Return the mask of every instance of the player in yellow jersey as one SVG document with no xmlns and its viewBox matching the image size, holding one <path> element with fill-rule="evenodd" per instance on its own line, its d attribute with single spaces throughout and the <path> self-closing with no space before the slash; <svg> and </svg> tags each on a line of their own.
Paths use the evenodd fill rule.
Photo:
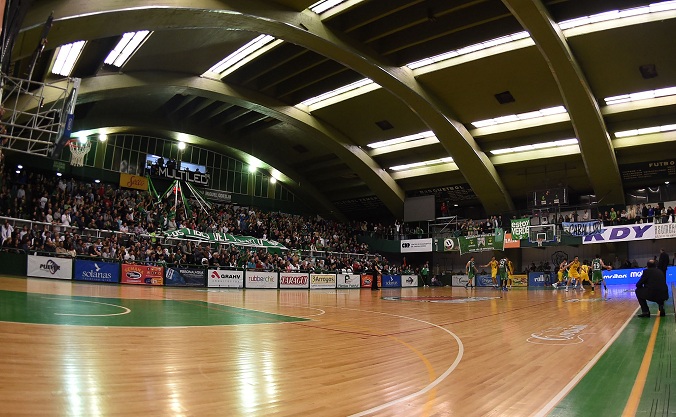
<svg viewBox="0 0 676 417">
<path fill-rule="evenodd" d="M 508 279 L 508 288 L 511 289 L 512 287 L 513 280 L 512 277 L 514 273 L 514 266 L 511 260 L 508 259 L 507 267 Z"/>
<path fill-rule="evenodd" d="M 590 284 L 593 293 L 594 291 L 594 285 L 589 276 L 590 265 L 589 267 L 588 262 L 589 261 L 585 261 L 579 268 L 580 274 L 580 286 L 583 291 L 584 291 L 584 284 L 583 286 L 584 281 L 588 281 Z"/>
<path fill-rule="evenodd" d="M 578 256 L 575 256 L 573 260 L 567 265 L 568 273 L 568 279 L 566 285 L 566 292 L 571 282 L 571 281 L 575 280 L 575 284 L 574 288 L 576 288 L 577 284 L 580 280 L 580 275 L 579 271 L 580 263 Z"/>
<path fill-rule="evenodd" d="M 491 276 L 493 284 L 493 287 L 498 288 L 497 278 L 498 268 L 498 262 L 495 258 L 495 256 L 493 256 L 489 262 L 485 265 L 480 265 L 482 268 L 490 266 L 491 270 Z"/>
<path fill-rule="evenodd" d="M 557 282 L 551 285 L 555 288 L 557 288 L 563 283 L 564 279 L 567 280 L 567 259 L 564 259 L 560 264 L 557 273 Z"/>
</svg>

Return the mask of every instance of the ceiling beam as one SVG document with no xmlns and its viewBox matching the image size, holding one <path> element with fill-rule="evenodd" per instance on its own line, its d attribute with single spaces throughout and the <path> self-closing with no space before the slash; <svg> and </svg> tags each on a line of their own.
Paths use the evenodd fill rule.
<svg viewBox="0 0 676 417">
<path fill-rule="evenodd" d="M 488 213 L 513 210 L 514 206 L 495 168 L 465 127 L 453 115 L 447 105 L 425 90 L 408 69 L 391 65 L 366 47 L 331 31 L 316 14 L 309 11 L 297 13 L 271 2 L 251 0 L 246 2 L 226 3 L 210 0 L 136 0 L 133 7 L 115 0 L 88 2 L 80 0 L 40 2 L 27 17 L 23 35 L 29 38 L 36 37 L 45 12 L 55 9 L 54 36 L 50 38 L 50 44 L 55 46 L 81 39 L 92 39 L 140 29 L 165 30 L 183 27 L 200 28 L 223 28 L 268 34 L 314 51 L 368 77 L 403 101 L 435 134 L 449 155 L 453 157 L 466 179 L 481 201 Z M 263 113 L 258 107 L 264 105 L 277 106 L 269 110 L 273 115 L 329 140 L 326 144 L 362 178 L 396 217 L 403 215 L 404 192 L 386 171 L 352 141 L 334 128 L 295 108 L 269 102 L 270 97 L 261 97 L 259 102 L 241 104 Z M 18 55 L 30 53 L 19 48 Z M 248 92 L 239 98 L 251 97 Z"/>
<path fill-rule="evenodd" d="M 582 157 L 587 174 L 597 197 L 602 204 L 625 204 L 624 192 L 618 165 L 610 137 L 597 102 L 582 71 L 557 23 L 553 21 L 546 8 L 540 0 L 503 0 L 503 2 L 530 34 L 548 65 L 557 83 L 577 136 Z"/>
</svg>

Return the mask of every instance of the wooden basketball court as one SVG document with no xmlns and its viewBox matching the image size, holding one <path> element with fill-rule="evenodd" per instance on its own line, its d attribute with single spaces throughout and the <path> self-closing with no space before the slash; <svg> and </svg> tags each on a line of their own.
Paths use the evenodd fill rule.
<svg viewBox="0 0 676 417">
<path fill-rule="evenodd" d="M 190 289 L 91 284 L 68 281 L 0 277 L 1 415 L 29 415 L 264 416 L 480 416 L 579 415 L 573 408 L 556 408 L 587 370 L 591 369 L 627 324 L 641 326 L 649 335 L 656 318 L 642 320 L 634 317 L 638 305 L 627 287 L 612 287 L 606 297 L 588 290 L 515 289 L 506 293 L 489 288 L 422 288 L 382 290 L 327 290 L 323 291 Z M 607 404 L 608 415 L 620 415 L 626 404 Z M 673 317 L 671 310 L 661 325 L 670 325 L 673 340 Z M 600 395 L 594 401 L 602 404 L 612 397 Z M 636 360 L 640 363 L 644 353 L 638 352 Z M 628 382 L 613 380 L 624 387 Z"/>
</svg>

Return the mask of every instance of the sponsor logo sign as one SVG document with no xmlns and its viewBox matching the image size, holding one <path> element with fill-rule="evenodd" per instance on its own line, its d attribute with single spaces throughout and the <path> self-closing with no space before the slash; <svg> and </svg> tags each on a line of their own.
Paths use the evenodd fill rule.
<svg viewBox="0 0 676 417">
<path fill-rule="evenodd" d="M 504 231 L 500 228 L 496 228 L 495 233 L 491 235 L 490 234 L 470 237 L 462 237 L 458 238 L 461 256 L 469 252 L 478 252 L 494 250 L 503 250 L 504 246 Z"/>
<path fill-rule="evenodd" d="M 478 275 L 476 276 L 475 277 L 475 281 L 474 285 L 484 287 L 490 287 L 494 285 L 493 282 L 491 275 Z"/>
<path fill-rule="evenodd" d="M 295 273 L 283 272 L 279 274 L 280 288 L 292 288 L 309 289 L 309 274 L 305 273 Z"/>
<path fill-rule="evenodd" d="M 205 269 L 197 267 L 167 267 L 165 271 L 165 286 L 172 286 L 202 287 L 205 286 L 206 281 L 205 274 Z"/>
<path fill-rule="evenodd" d="M 335 274 L 310 274 L 310 289 L 336 289 L 337 279 Z"/>
<path fill-rule="evenodd" d="M 416 275 L 402 275 L 401 278 L 402 283 L 402 287 L 418 287 L 419 283 L 418 282 L 418 276 Z"/>
<path fill-rule="evenodd" d="M 148 191 L 148 179 L 145 177 L 123 173 L 120 173 L 119 183 L 120 187 L 135 189 L 144 191 Z"/>
<path fill-rule="evenodd" d="M 455 287 L 460 286 L 464 287 L 469 281 L 469 279 L 467 275 L 452 275 L 451 280 L 451 286 Z"/>
<path fill-rule="evenodd" d="M 166 166 L 159 166 L 157 172 L 159 176 L 170 179 L 174 179 L 182 181 L 185 181 L 202 185 L 209 185 L 209 174 L 196 172 L 192 172 L 187 170 L 179 170 L 171 168 L 167 168 Z"/>
<path fill-rule="evenodd" d="M 596 234 L 600 234 L 604 232 L 603 225 L 602 221 L 591 221 L 587 222 L 562 222 L 563 231 L 575 236 L 581 237 L 582 236 L 587 236 Z"/>
<path fill-rule="evenodd" d="M 511 219 L 511 230 L 512 238 L 516 240 L 527 239 L 529 234 L 530 219 L 526 218 L 520 219 Z"/>
<path fill-rule="evenodd" d="M 364 288 L 371 288 L 374 277 L 370 274 L 362 274 L 361 277 L 361 287 Z M 382 276 L 378 274 L 377 279 L 378 287 L 382 287 Z"/>
<path fill-rule="evenodd" d="M 610 226 L 605 228 L 602 233 L 585 236 L 583 238 L 583 244 L 604 243 L 642 240 L 655 239 L 655 224 L 634 224 L 636 225 L 618 226 Z"/>
<path fill-rule="evenodd" d="M 39 256 L 29 255 L 27 258 L 27 276 L 36 277 L 71 280 L 73 271 L 72 264 L 73 262 L 71 258 L 62 258 Z"/>
<path fill-rule="evenodd" d="M 399 288 L 402 286 L 401 277 L 400 275 L 383 275 L 382 278 L 382 287 L 385 288 Z"/>
<path fill-rule="evenodd" d="M 164 269 L 162 266 L 140 265 L 126 264 L 122 264 L 121 269 L 121 276 L 120 283 L 129 284 L 145 285 L 162 286 L 164 283 Z"/>
<path fill-rule="evenodd" d="M 84 260 L 76 259 L 75 261 L 73 279 L 77 281 L 105 282 L 114 283 L 119 283 L 120 279 L 120 269 L 118 263 Z"/>
<path fill-rule="evenodd" d="M 230 202 L 232 199 L 232 194 L 224 191 L 206 189 L 202 191 L 205 197 L 210 200 L 218 202 Z"/>
<path fill-rule="evenodd" d="M 516 274 L 511 276 L 512 282 L 512 286 L 515 287 L 527 287 L 528 285 L 528 276 L 524 274 Z"/>
<path fill-rule="evenodd" d="M 659 224 L 654 224 L 655 230 L 655 238 L 658 239 L 676 238 L 676 223 L 663 223 Z"/>
<path fill-rule="evenodd" d="M 634 268 L 630 269 L 602 270 L 602 275 L 607 285 L 626 284 L 635 284 L 641 277 L 644 269 L 638 268 Z"/>
<path fill-rule="evenodd" d="M 460 250 L 458 240 L 457 238 L 447 238 L 443 239 L 443 250 L 446 251 L 458 251 Z"/>
<path fill-rule="evenodd" d="M 528 275 L 528 286 L 533 287 L 541 287 L 549 285 L 554 282 L 554 278 L 551 273 L 539 272 L 530 272 Z"/>
<path fill-rule="evenodd" d="M 360 288 L 361 282 L 360 275 L 356 274 L 337 274 L 337 288 Z"/>
<path fill-rule="evenodd" d="M 504 244 L 504 248 L 520 248 L 521 244 L 520 240 L 516 239 L 513 238 L 511 233 L 505 233 Z"/>
<path fill-rule="evenodd" d="M 246 279 L 245 282 L 245 287 L 248 288 L 271 289 L 276 289 L 278 286 L 277 279 L 279 275 L 275 272 L 267 272 L 253 271 L 247 270 L 245 274 Z"/>
<path fill-rule="evenodd" d="M 207 287 L 214 287 L 237 288 L 243 288 L 244 284 L 244 271 L 228 270 L 207 269 Z"/>
<path fill-rule="evenodd" d="M 422 252 L 432 252 L 432 241 L 431 237 L 426 239 L 412 239 L 402 240 L 400 244 L 401 246 L 401 253 Z"/>
<path fill-rule="evenodd" d="M 543 330 L 536 333 L 532 333 L 530 337 L 526 340 L 530 343 L 550 345 L 569 345 L 582 343 L 584 341 L 580 335 L 588 325 L 571 325 L 564 327 L 555 327 Z"/>
</svg>

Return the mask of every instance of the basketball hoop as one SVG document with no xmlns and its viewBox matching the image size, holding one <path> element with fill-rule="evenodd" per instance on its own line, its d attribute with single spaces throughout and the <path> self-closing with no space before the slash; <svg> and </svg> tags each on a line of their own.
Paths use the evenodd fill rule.
<svg viewBox="0 0 676 417">
<path fill-rule="evenodd" d="M 70 139 L 67 144 L 70 148 L 71 154 L 70 165 L 80 167 L 84 165 L 84 159 L 86 155 L 87 155 L 91 148 L 91 144 L 88 140 L 83 143 L 76 139 Z"/>
<path fill-rule="evenodd" d="M 537 241 L 537 245 L 538 247 L 542 247 L 543 245 L 544 240 L 540 238 L 538 238 Z"/>
</svg>

